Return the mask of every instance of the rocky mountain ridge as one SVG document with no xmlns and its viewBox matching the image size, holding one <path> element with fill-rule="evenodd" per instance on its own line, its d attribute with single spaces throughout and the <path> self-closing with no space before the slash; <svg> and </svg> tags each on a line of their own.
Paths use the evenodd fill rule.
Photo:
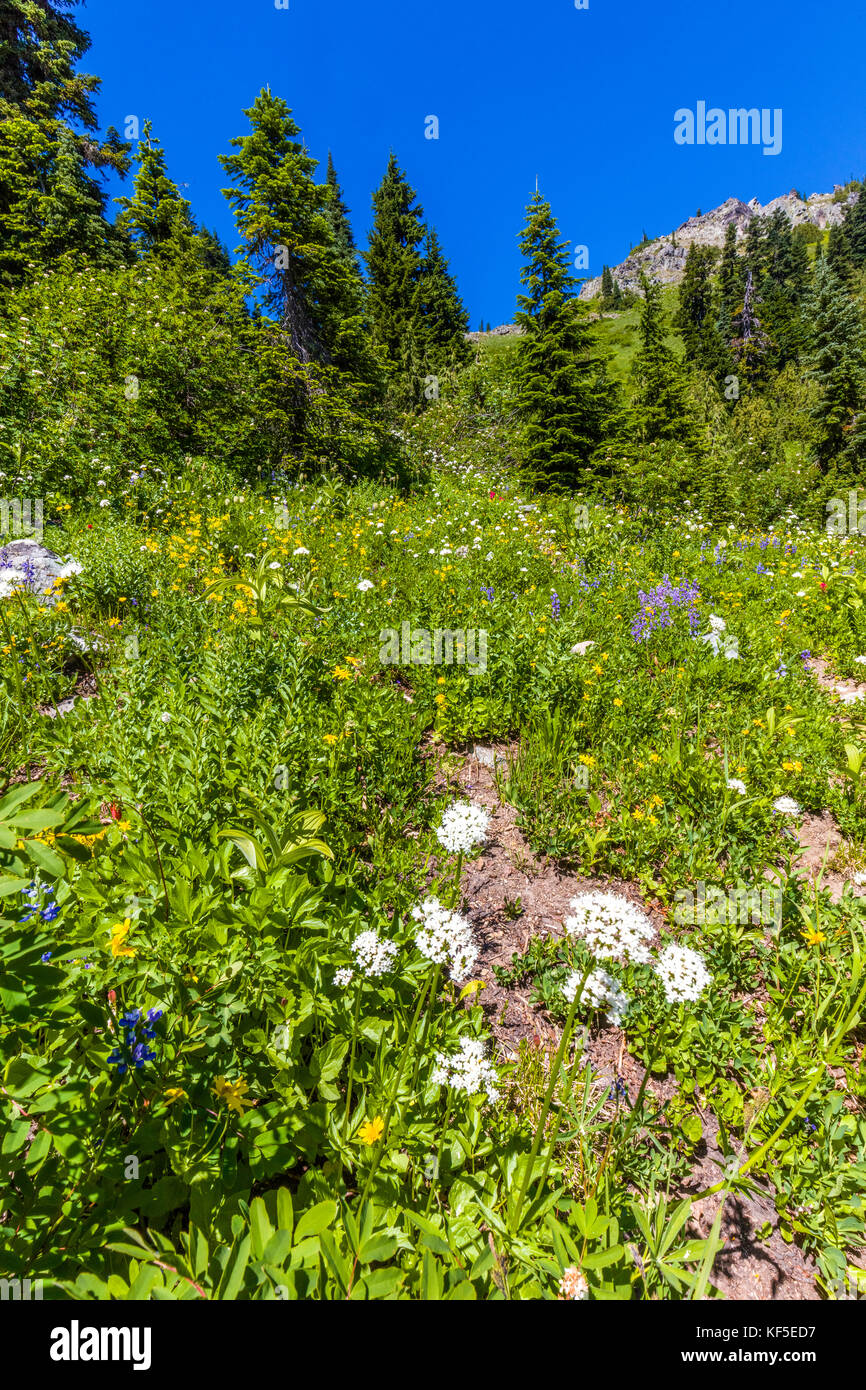
<svg viewBox="0 0 866 1390">
<path fill-rule="evenodd" d="M 794 226 L 809 223 L 822 230 L 842 222 L 846 206 L 857 200 L 858 194 L 852 191 L 843 202 L 839 200 L 840 187 L 833 193 L 813 193 L 803 200 L 795 189 L 762 205 L 755 197 L 747 204 L 734 197 L 705 214 L 692 216 L 666 236 L 656 238 L 634 251 L 619 265 L 611 267 L 614 278 L 622 289 L 639 292 L 641 272 L 653 280 L 664 284 L 677 283 L 682 279 L 689 247 L 693 244 L 722 248 L 728 224 L 734 222 L 739 241 L 745 236 L 748 225 L 756 215 L 769 217 L 780 207 Z M 586 280 L 580 291 L 580 299 L 590 299 L 601 292 L 601 276 Z"/>
</svg>

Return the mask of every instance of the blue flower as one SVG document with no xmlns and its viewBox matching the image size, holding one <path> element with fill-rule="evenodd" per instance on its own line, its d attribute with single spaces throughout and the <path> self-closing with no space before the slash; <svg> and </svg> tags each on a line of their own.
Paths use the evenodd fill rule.
<svg viewBox="0 0 866 1390">
<path fill-rule="evenodd" d="M 55 902 L 47 905 L 42 909 L 40 915 L 42 920 L 46 922 L 52 921 L 60 914 L 60 906 Z"/>
<path fill-rule="evenodd" d="M 43 953 L 40 959 L 42 963 L 48 963 L 51 959 L 53 952 L 49 951 L 44 953 Z"/>
</svg>

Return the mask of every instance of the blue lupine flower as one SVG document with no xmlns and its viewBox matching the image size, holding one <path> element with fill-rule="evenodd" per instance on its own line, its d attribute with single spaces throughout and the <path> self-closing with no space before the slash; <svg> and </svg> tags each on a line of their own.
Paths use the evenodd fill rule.
<svg viewBox="0 0 866 1390">
<path fill-rule="evenodd" d="M 42 909 L 40 915 L 42 920 L 46 922 L 52 921 L 60 914 L 60 906 L 55 902 L 47 905 Z"/>
<path fill-rule="evenodd" d="M 42 963 L 48 963 L 51 959 L 53 952 L 49 951 L 44 953 L 43 953 L 40 959 Z"/>
<path fill-rule="evenodd" d="M 561 609 L 560 606 L 560 601 L 557 592 L 552 590 L 551 597 L 551 616 L 553 621 L 559 621 Z"/>
</svg>

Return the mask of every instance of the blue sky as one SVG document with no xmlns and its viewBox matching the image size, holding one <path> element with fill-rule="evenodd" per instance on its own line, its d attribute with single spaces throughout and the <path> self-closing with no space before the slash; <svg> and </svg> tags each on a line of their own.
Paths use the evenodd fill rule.
<svg viewBox="0 0 866 1390">
<path fill-rule="evenodd" d="M 94 42 L 83 66 L 104 79 L 97 106 L 102 123 L 122 130 L 127 115 L 152 119 L 170 168 L 201 221 L 219 231 L 233 250 L 237 241 L 217 158 L 248 125 L 242 114 L 265 83 L 289 102 L 312 154 L 324 162 L 331 148 L 360 245 L 366 245 L 371 192 L 381 178 L 392 147 L 443 241 L 472 321 L 510 322 L 519 286 L 518 234 L 537 176 L 566 240 L 588 247 L 590 274 L 621 260 L 644 233 L 659 235 L 732 196 L 765 201 L 795 187 L 807 195 L 866 172 L 866 118 L 861 74 L 866 18 L 847 1 L 733 0 L 703 8 L 693 0 L 592 0 L 580 11 L 572 0 L 370 0 L 289 0 L 288 10 L 277 10 L 274 0 L 147 0 L 146 6 L 115 0 L 89 0 L 79 17 Z M 712 108 L 752 107 L 783 112 L 781 153 L 766 156 L 760 145 L 676 145 L 673 113 L 701 102 Z M 425 139 L 425 117 L 439 117 L 439 140 Z"/>
</svg>

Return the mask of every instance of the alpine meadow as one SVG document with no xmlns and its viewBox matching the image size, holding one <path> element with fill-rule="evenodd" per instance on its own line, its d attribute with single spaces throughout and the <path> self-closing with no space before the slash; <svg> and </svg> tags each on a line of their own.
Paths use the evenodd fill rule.
<svg viewBox="0 0 866 1390">
<path fill-rule="evenodd" d="M 628 1302 L 702 1303 L 690 1329 L 731 1303 L 834 1303 L 866 1297 L 866 158 L 862 125 L 837 152 L 771 78 L 724 82 L 694 37 L 694 71 L 648 70 L 626 118 L 659 161 L 609 140 L 600 173 L 571 130 L 547 153 L 532 108 L 548 79 L 479 67 L 471 101 L 460 92 L 498 7 L 479 0 L 437 109 L 434 64 L 412 85 L 425 16 L 387 1 L 396 46 L 356 53 L 388 135 L 356 108 L 338 20 L 327 0 L 219 2 L 204 56 L 174 45 L 234 113 L 193 120 L 182 87 L 136 52 L 138 31 L 208 7 L 0 0 L 0 1298 L 56 1305 L 106 1302 L 591 1301 L 620 1304 Z M 619 98 L 630 87 L 635 0 L 558 1 L 522 18 L 550 59 L 574 32 L 572 103 L 586 70 Z M 525 107 L 528 135 L 491 154 L 494 99 Z M 123 74 L 154 96 L 149 115 L 118 105 Z M 517 0 L 507 0 L 503 43 L 519 50 Z M 55 1359 L 75 1359 L 88 1340 L 75 1323 Z M 156 1330 L 148 1311 L 110 1314 Z M 732 64 L 744 31 L 720 39 Z"/>
</svg>

